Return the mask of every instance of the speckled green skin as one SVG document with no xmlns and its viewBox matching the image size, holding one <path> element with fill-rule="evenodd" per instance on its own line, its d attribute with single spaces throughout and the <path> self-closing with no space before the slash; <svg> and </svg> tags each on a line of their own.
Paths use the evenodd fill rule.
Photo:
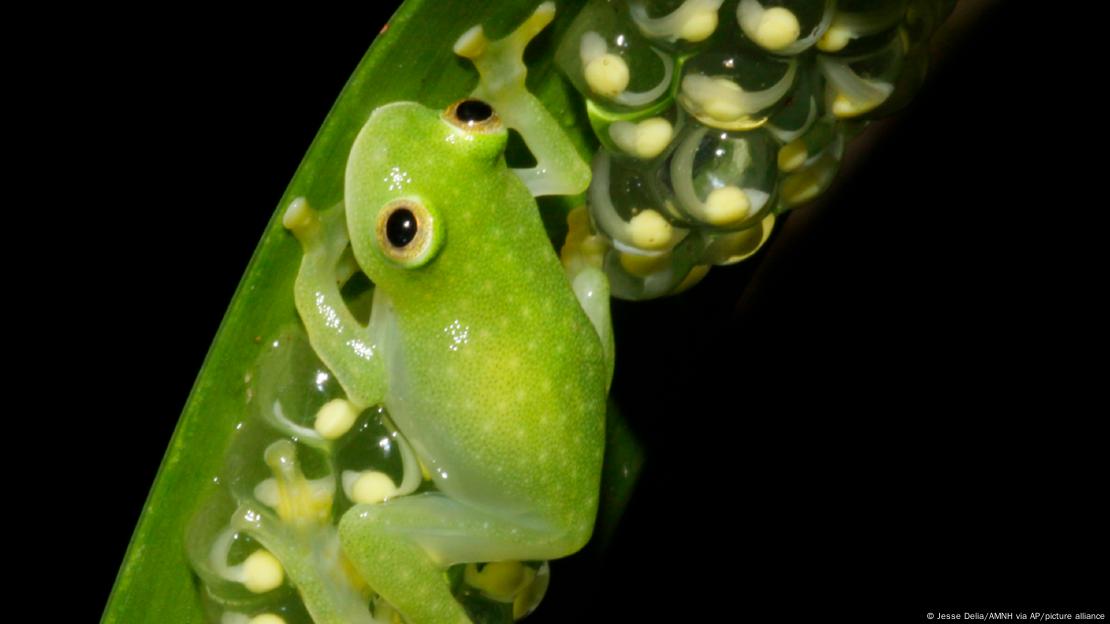
<svg viewBox="0 0 1110 624">
<path fill-rule="evenodd" d="M 356 260 L 377 286 L 369 334 L 385 370 L 385 406 L 432 476 L 440 492 L 398 498 L 379 505 L 359 505 L 347 513 L 339 525 L 344 551 L 371 586 L 414 622 L 463 621 L 466 616 L 450 594 L 441 572 L 446 565 L 467 561 L 550 559 L 571 554 L 588 541 L 596 514 L 603 449 L 607 366 L 600 337 L 582 308 L 545 233 L 536 204 L 521 180 L 507 168 L 503 154 L 508 132 L 474 133 L 451 124 L 441 113 L 414 103 L 396 103 L 376 110 L 356 140 L 348 164 L 345 195 L 348 229 Z M 419 268 L 405 268 L 387 257 L 380 247 L 376 230 L 379 209 L 399 197 L 419 201 L 433 213 L 441 245 L 437 254 Z"/>
</svg>

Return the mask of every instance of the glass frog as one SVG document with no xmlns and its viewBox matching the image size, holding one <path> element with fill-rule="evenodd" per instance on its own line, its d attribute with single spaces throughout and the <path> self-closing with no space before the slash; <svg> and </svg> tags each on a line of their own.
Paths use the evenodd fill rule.
<svg viewBox="0 0 1110 624">
<path fill-rule="evenodd" d="M 301 243 L 303 254 L 293 294 L 311 349 L 343 390 L 319 409 L 312 428 L 287 423 L 287 438 L 266 446 L 265 460 L 275 476 L 256 487 L 252 496 L 263 505 L 240 505 L 230 527 L 247 533 L 264 546 L 233 569 L 226 566 L 230 546 L 208 557 L 221 562 L 222 578 L 237 580 L 256 593 L 277 590 L 287 575 L 308 612 L 315 622 L 387 622 L 394 612 L 412 623 L 469 622 L 467 612 L 453 594 L 444 570 L 458 563 L 539 561 L 570 555 L 590 540 L 597 511 L 605 435 L 606 397 L 614 363 L 607 279 L 596 267 L 564 269 L 545 231 L 534 196 L 584 192 L 591 172 L 553 118 L 525 87 L 524 46 L 554 18 L 554 3 L 545 3 L 504 40 L 488 41 L 479 25 L 464 34 L 454 49 L 476 65 L 482 78 L 474 93 L 440 112 L 414 102 L 396 102 L 375 109 L 355 140 L 348 157 L 343 203 L 319 212 L 299 197 L 284 212 L 283 223 Z M 339 515 L 337 528 L 327 523 L 337 488 L 333 470 L 320 479 L 306 478 L 308 449 L 298 457 L 295 443 L 326 449 L 353 433 L 355 420 L 375 405 L 385 409 L 406 466 L 399 487 L 381 471 L 341 479 L 350 507 Z M 362 325 L 344 299 L 342 284 L 359 270 L 375 285 L 368 325 Z M 510 170 L 504 156 L 510 126 L 519 132 L 537 162 L 531 169 Z M 468 582 L 496 593 L 496 582 L 468 570 Z M 384 601 L 384 611 L 366 609 L 373 595 Z"/>
</svg>

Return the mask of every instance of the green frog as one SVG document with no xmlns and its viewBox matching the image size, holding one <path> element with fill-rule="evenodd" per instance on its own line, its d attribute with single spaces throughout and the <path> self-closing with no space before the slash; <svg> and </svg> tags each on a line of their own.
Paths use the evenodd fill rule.
<svg viewBox="0 0 1110 624">
<path fill-rule="evenodd" d="M 554 4 L 545 3 L 509 37 L 491 43 L 478 26 L 460 39 L 455 51 L 474 60 L 483 78 L 473 95 L 439 111 L 411 102 L 392 103 L 374 110 L 353 144 L 346 169 L 344 203 L 318 213 L 301 197 L 288 208 L 283 221 L 303 245 L 304 256 L 296 282 L 295 301 L 313 348 L 340 382 L 354 410 L 383 404 L 435 489 L 354 506 L 341 517 L 338 532 L 342 553 L 363 580 L 411 623 L 470 621 L 452 594 L 443 571 L 457 563 L 554 559 L 574 553 L 590 539 L 598 504 L 607 391 L 614 366 L 607 280 L 597 268 L 587 267 L 567 275 L 542 224 L 534 194 L 580 194 L 589 183 L 589 170 L 549 113 L 524 87 L 523 47 L 553 18 Z M 341 298 L 335 271 L 349 245 L 358 266 L 375 284 L 369 325 L 360 326 Z M 538 164 L 527 170 L 510 170 L 504 156 L 510 126 L 520 132 Z"/>
</svg>

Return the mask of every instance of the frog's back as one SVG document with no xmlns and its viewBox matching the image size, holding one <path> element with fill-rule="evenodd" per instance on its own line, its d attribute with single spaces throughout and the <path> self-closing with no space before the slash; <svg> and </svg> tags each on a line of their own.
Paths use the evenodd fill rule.
<svg viewBox="0 0 1110 624">
<path fill-rule="evenodd" d="M 504 508 L 539 509 L 565 516 L 559 521 L 592 526 L 603 449 L 606 371 L 600 339 L 580 305 L 550 244 L 535 205 L 521 183 L 506 170 L 504 198 L 473 196 L 468 209 L 496 214 L 496 224 L 484 232 L 465 232 L 477 242 L 453 236 L 443 252 L 439 287 L 396 304 L 397 335 L 404 343 L 390 367 L 390 406 L 401 428 L 416 429 L 427 457 L 431 457 L 442 486 L 459 498 L 487 501 L 501 497 Z"/>
</svg>

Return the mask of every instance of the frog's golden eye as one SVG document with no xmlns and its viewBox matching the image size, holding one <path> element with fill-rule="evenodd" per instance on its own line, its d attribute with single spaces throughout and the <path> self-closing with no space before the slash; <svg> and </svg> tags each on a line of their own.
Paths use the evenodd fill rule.
<svg viewBox="0 0 1110 624">
<path fill-rule="evenodd" d="M 446 109 L 444 116 L 450 123 L 470 132 L 492 132 L 500 130 L 502 126 L 499 116 L 489 104 L 479 99 L 467 98 L 456 102 Z"/>
<path fill-rule="evenodd" d="M 393 200 L 384 206 L 378 216 L 376 231 L 377 242 L 383 254 L 389 259 L 409 268 L 415 268 L 428 262 L 434 255 L 439 246 L 442 236 L 436 233 L 441 229 L 431 211 L 419 201 L 408 198 Z"/>
</svg>

